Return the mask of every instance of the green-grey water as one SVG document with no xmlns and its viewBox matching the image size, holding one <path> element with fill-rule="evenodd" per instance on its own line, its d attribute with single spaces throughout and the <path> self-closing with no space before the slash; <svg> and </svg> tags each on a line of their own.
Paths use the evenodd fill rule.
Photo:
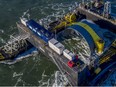
<svg viewBox="0 0 116 87">
<path fill-rule="evenodd" d="M 41 20 L 39 19 L 46 21 L 50 21 L 52 20 L 47 20 L 50 18 L 54 20 L 55 19 L 54 16 L 60 17 L 62 13 L 63 14 L 64 14 L 70 9 L 69 7 L 74 5 L 78 0 L 0 0 L 0 46 L 2 46 L 10 37 L 10 35 L 15 34 L 19 33 L 18 32 L 16 25 L 16 22 L 20 20 L 18 19 L 25 14 L 26 14 L 25 16 L 33 19 L 37 21 Z M 41 86 L 45 85 L 46 86 L 51 84 L 54 79 L 54 74 L 58 69 L 55 64 L 54 64 L 50 61 L 45 56 L 40 53 L 38 55 L 34 57 L 30 57 L 23 60 L 12 65 L 0 64 L 0 85 L 3 86 Z M 112 0 L 113 6 L 113 12 L 116 12 L 116 1 Z M 42 23 L 45 24 L 47 23 Z"/>
</svg>

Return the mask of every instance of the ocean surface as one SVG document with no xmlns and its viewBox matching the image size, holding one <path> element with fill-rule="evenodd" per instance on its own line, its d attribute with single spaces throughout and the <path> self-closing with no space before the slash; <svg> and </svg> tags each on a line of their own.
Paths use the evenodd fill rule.
<svg viewBox="0 0 116 87">
<path fill-rule="evenodd" d="M 79 0 L 0 0 L 0 46 L 1 46 L 7 42 L 7 41 L 10 37 L 10 35 L 17 34 L 18 32 L 16 25 L 16 22 L 18 22 L 20 17 L 24 17 L 36 20 L 38 22 L 46 27 L 46 24 L 57 19 L 58 18 L 63 16 L 63 14 L 65 14 L 70 10 L 75 7 L 75 6 Z M 23 60 L 12 65 L 2 64 L 0 64 L 0 86 L 48 86 L 52 85 L 55 79 L 54 75 L 58 69 L 55 64 L 54 64 L 43 55 L 40 53 L 36 56 L 27 58 Z M 116 1 L 114 0 L 110 0 L 112 3 L 112 12 L 115 13 L 116 13 Z"/>
</svg>

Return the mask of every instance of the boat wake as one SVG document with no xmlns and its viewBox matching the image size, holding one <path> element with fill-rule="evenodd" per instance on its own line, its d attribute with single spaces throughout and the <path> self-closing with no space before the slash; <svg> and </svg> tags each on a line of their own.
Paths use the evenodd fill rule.
<svg viewBox="0 0 116 87">
<path fill-rule="evenodd" d="M 62 75 L 60 71 L 57 71 L 53 73 L 50 77 L 49 76 L 45 75 L 45 70 L 42 74 L 42 79 L 37 82 L 41 85 L 38 86 L 43 87 L 44 86 L 51 87 L 49 86 L 54 87 L 59 87 L 60 85 L 60 87 L 68 85 L 68 81 L 66 77 L 63 75 Z M 50 78 L 46 81 L 44 80 L 48 77 L 49 77 Z"/>
<path fill-rule="evenodd" d="M 60 71 L 56 71 L 55 74 L 55 80 L 52 86 L 52 87 L 56 87 L 61 86 L 59 87 L 66 86 L 69 84 L 67 79 L 65 75 L 62 75 Z"/>
<path fill-rule="evenodd" d="M 38 53 L 37 49 L 34 47 L 30 49 L 19 55 L 15 58 L 16 59 L 10 60 L 0 61 L 0 63 L 12 65 L 10 64 L 14 64 L 20 61 L 23 61 L 21 60 L 27 58 L 31 56 L 36 56 Z"/>
</svg>

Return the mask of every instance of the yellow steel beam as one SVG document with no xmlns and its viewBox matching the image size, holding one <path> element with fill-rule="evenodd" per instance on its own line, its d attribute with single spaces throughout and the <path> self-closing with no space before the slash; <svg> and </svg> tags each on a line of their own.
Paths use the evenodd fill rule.
<svg viewBox="0 0 116 87">
<path fill-rule="evenodd" d="M 54 28 L 53 28 L 52 32 L 53 31 L 60 29 L 64 27 L 66 27 L 67 23 L 66 21 L 62 21 L 61 23 Z"/>
<path fill-rule="evenodd" d="M 55 29 L 54 27 L 53 30 L 51 31 L 53 31 L 66 27 L 67 25 L 68 24 L 76 21 L 76 14 L 74 13 L 70 13 L 68 14 L 64 17 L 64 21 L 63 19 L 56 27 L 55 25 Z"/>
<path fill-rule="evenodd" d="M 95 32 L 91 27 L 84 23 L 80 22 L 76 23 L 71 23 L 74 25 L 78 25 L 82 27 L 89 32 L 89 33 L 92 37 L 95 43 L 97 41 L 95 40 L 100 40 L 101 39 Z"/>
</svg>

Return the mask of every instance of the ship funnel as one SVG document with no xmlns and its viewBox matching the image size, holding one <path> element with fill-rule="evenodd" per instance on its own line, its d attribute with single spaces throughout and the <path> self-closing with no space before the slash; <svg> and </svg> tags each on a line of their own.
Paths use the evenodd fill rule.
<svg viewBox="0 0 116 87">
<path fill-rule="evenodd" d="M 26 26 L 26 22 L 29 21 L 25 18 L 20 18 L 21 23 Z"/>
</svg>

